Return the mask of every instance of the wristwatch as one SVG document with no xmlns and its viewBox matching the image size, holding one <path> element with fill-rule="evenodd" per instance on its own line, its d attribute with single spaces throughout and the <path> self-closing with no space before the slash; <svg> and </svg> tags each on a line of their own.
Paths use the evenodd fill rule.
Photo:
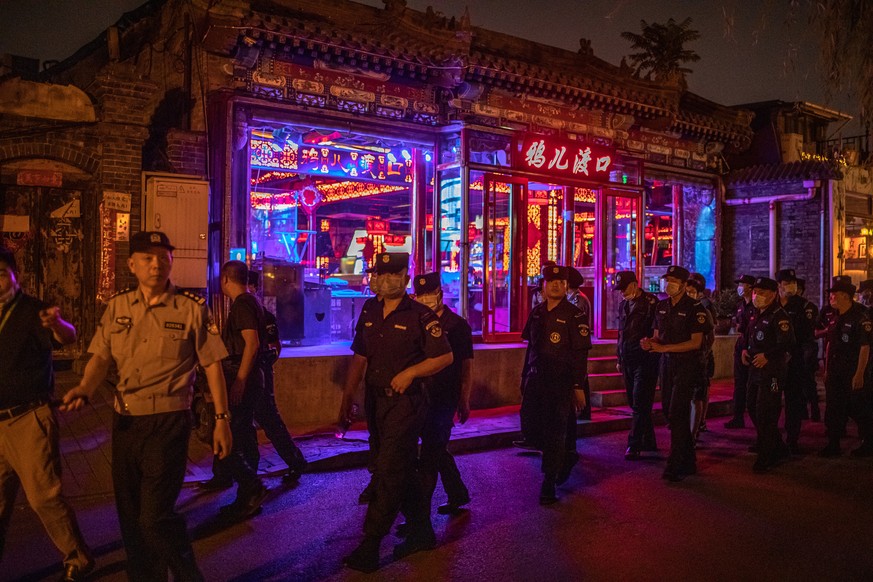
<svg viewBox="0 0 873 582">
<path fill-rule="evenodd" d="M 228 412 L 224 412 L 220 413 L 216 413 L 213 418 L 216 420 L 222 420 L 229 421 L 230 419 L 230 413 Z"/>
</svg>

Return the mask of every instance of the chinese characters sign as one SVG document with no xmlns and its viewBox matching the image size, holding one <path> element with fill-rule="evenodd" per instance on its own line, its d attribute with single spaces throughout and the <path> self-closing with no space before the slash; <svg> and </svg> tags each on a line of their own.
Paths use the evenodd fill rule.
<svg viewBox="0 0 873 582">
<path fill-rule="evenodd" d="M 615 151 L 610 148 L 597 145 L 585 144 L 575 141 L 530 134 L 526 134 L 520 137 L 518 155 L 514 157 L 514 166 L 519 169 L 600 182 L 608 182 L 610 173 L 613 169 L 613 163 L 616 157 Z"/>
<path fill-rule="evenodd" d="M 251 138 L 251 164 L 252 168 L 294 170 L 304 174 L 327 176 L 344 179 L 359 179 L 406 185 L 412 183 L 413 169 L 413 162 L 410 149 L 401 148 L 356 149 L 346 146 L 297 144 L 290 141 L 280 144 L 270 140 Z"/>
</svg>

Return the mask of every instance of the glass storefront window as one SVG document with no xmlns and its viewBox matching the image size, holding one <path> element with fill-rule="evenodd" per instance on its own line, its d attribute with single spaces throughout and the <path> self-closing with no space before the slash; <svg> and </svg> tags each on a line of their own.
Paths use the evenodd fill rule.
<svg viewBox="0 0 873 582">
<path fill-rule="evenodd" d="M 843 264 L 843 274 L 850 275 L 856 284 L 869 278 L 873 264 L 871 257 L 872 250 L 869 245 L 873 240 L 873 219 L 855 216 L 847 216 L 842 250 Z"/>
<path fill-rule="evenodd" d="M 716 254 L 716 205 L 717 201 L 716 190 L 714 186 L 694 183 L 681 185 L 682 193 L 681 212 L 683 228 L 681 232 L 682 242 L 681 250 L 682 258 L 682 264 L 687 266 L 692 272 L 700 273 L 705 277 L 707 288 L 715 288 Z"/>
<path fill-rule="evenodd" d="M 373 265 L 379 252 L 413 252 L 413 190 L 417 175 L 423 175 L 421 196 L 431 199 L 431 206 L 420 207 L 433 216 L 433 151 L 410 144 L 317 129 L 304 130 L 279 125 L 250 131 L 249 220 L 250 253 L 254 270 L 263 270 L 265 306 L 276 312 L 282 337 L 294 345 L 310 345 L 335 341 L 351 341 L 362 303 L 371 296 L 366 270 Z"/>
<path fill-rule="evenodd" d="M 643 288 L 652 292 L 658 292 L 660 288 L 660 278 L 666 271 L 667 267 L 674 263 L 674 226 L 673 222 L 674 200 L 674 186 L 657 180 L 647 181 L 645 190 L 646 200 L 644 223 L 644 245 L 643 253 L 645 266 Z"/>
<path fill-rule="evenodd" d="M 438 257 L 444 296 L 444 303 L 458 313 L 460 306 L 461 235 L 462 231 L 461 215 L 462 201 L 461 176 L 460 169 L 456 167 L 439 172 L 439 242 Z"/>
<path fill-rule="evenodd" d="M 572 189 L 574 193 L 574 219 L 573 254 L 572 265 L 578 269 L 589 285 L 594 279 L 594 270 L 596 246 L 595 240 L 596 210 L 595 202 L 598 190 L 577 187 Z"/>
</svg>

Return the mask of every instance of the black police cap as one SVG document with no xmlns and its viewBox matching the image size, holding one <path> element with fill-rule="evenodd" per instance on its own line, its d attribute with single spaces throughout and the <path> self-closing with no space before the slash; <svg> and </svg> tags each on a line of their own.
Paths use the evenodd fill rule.
<svg viewBox="0 0 873 582">
<path fill-rule="evenodd" d="M 568 273 L 568 286 L 573 289 L 577 289 L 581 287 L 584 283 L 584 276 L 576 269 L 572 267 L 567 267 Z"/>
<path fill-rule="evenodd" d="M 753 288 L 767 290 L 776 292 L 778 288 L 778 283 L 774 280 L 770 278 L 766 277 L 760 277 L 756 279 L 753 285 Z"/>
<path fill-rule="evenodd" d="M 863 292 L 868 290 L 873 291 L 873 279 L 869 279 L 861 282 L 858 287 L 858 292 Z"/>
<path fill-rule="evenodd" d="M 783 269 L 776 272 L 775 280 L 780 283 L 783 282 L 796 282 L 797 280 L 796 274 L 794 269 Z"/>
<path fill-rule="evenodd" d="M 851 296 L 855 295 L 856 288 L 849 276 L 833 276 L 831 287 L 827 289 L 827 293 L 838 292 L 844 292 Z"/>
<path fill-rule="evenodd" d="M 417 295 L 423 295 L 435 292 L 441 289 L 441 282 L 440 273 L 436 272 L 434 272 L 421 275 L 415 277 L 413 282 L 414 288 L 414 293 Z"/>
<path fill-rule="evenodd" d="M 378 274 L 385 274 L 398 273 L 408 268 L 410 254 L 405 252 L 387 252 L 377 254 L 375 260 L 373 267 L 374 271 Z"/>
<path fill-rule="evenodd" d="M 698 273 L 691 273 L 688 280 L 688 285 L 692 287 L 701 293 L 705 290 L 706 286 L 705 278 L 702 274 Z"/>
<path fill-rule="evenodd" d="M 554 280 L 568 280 L 569 276 L 569 270 L 567 267 L 556 265 L 551 265 L 543 268 L 542 272 L 544 280 L 547 282 Z"/>
<path fill-rule="evenodd" d="M 634 272 L 630 271 L 618 271 L 613 277 L 613 288 L 619 291 L 623 291 L 632 283 L 638 282 L 637 278 Z"/>
<path fill-rule="evenodd" d="M 756 278 L 750 275 L 744 274 L 734 281 L 735 284 L 754 285 Z"/>
<path fill-rule="evenodd" d="M 669 266 L 666 272 L 661 278 L 665 279 L 668 277 L 672 277 L 678 279 L 683 282 L 687 282 L 689 278 L 690 274 L 688 270 L 681 266 L 675 265 Z"/>
<path fill-rule="evenodd" d="M 129 251 L 131 255 L 137 252 L 146 252 L 150 249 L 155 247 L 164 248 L 170 251 L 174 251 L 175 247 L 171 245 L 169 239 L 165 233 L 158 231 L 144 231 L 131 234 L 129 245 Z"/>
</svg>

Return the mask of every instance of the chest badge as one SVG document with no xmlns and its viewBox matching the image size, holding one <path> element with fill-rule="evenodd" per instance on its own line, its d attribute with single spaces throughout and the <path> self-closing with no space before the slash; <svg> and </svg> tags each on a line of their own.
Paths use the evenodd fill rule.
<svg viewBox="0 0 873 582">
<path fill-rule="evenodd" d="M 847 343 L 849 342 L 849 336 L 847 333 L 843 333 L 841 337 L 842 342 Z"/>
<path fill-rule="evenodd" d="M 757 341 L 762 341 L 764 338 L 764 333 L 762 330 L 758 330 L 760 331 L 757 331 L 756 336 L 755 335 Z"/>
<path fill-rule="evenodd" d="M 185 327 L 184 323 L 172 322 L 168 321 L 164 323 L 164 328 L 167 329 L 179 331 L 184 331 Z"/>
<path fill-rule="evenodd" d="M 556 344 L 560 342 L 561 338 L 560 334 L 556 332 L 552 332 L 550 335 L 550 341 L 554 344 Z"/>
</svg>

